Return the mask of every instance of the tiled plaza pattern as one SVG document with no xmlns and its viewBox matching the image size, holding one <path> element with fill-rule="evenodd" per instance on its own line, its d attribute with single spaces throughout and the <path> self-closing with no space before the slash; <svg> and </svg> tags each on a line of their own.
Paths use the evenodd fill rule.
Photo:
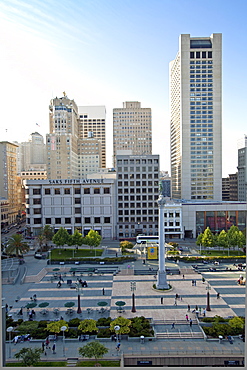
<svg viewBox="0 0 247 370">
<path fill-rule="evenodd" d="M 121 266 L 122 271 L 114 276 L 110 274 L 88 276 L 88 274 L 72 276 L 69 267 L 58 266 L 48 267 L 45 261 L 39 261 L 31 262 L 31 257 L 28 266 L 28 273 L 24 284 L 8 285 L 3 286 L 3 295 L 5 302 L 13 306 L 10 312 L 16 320 L 18 311 L 30 301 L 30 297 L 36 294 L 38 306 L 41 302 L 49 302 L 48 313 L 45 317 L 40 313 L 44 308 L 35 307 L 36 319 L 40 320 L 45 318 L 51 320 L 62 317 L 66 320 L 76 317 L 96 319 L 109 316 L 114 319 L 120 315 L 117 311 L 116 301 L 125 301 L 124 311 L 121 316 L 129 318 L 137 316 L 144 316 L 150 318 L 160 324 L 155 326 L 156 333 L 166 333 L 168 338 L 172 338 L 175 333 L 177 338 L 183 338 L 183 333 L 187 333 L 192 338 L 200 337 L 201 331 L 197 324 L 195 314 L 191 312 L 197 305 L 201 312 L 206 308 L 206 298 L 208 282 L 210 287 L 210 301 L 211 311 L 206 311 L 206 317 L 218 315 L 225 317 L 245 314 L 245 286 L 238 286 L 239 271 L 223 272 L 205 272 L 201 275 L 184 266 L 179 266 L 186 276 L 178 275 L 168 275 L 168 282 L 172 285 L 172 290 L 162 293 L 152 288 L 156 278 L 152 275 L 133 275 L 134 268 L 143 268 L 141 261 Z M 218 347 L 218 343 L 214 343 L 214 347 L 208 342 L 198 339 L 180 344 L 188 351 L 208 351 Z M 81 301 L 82 313 L 77 315 L 77 296 L 78 292 L 67 284 L 67 280 L 72 279 L 73 283 L 77 282 L 77 277 L 87 281 L 88 287 L 81 289 Z M 164 342 L 159 341 L 148 343 L 148 352 L 157 352 L 165 350 L 176 351 L 180 343 Z M 57 289 L 57 280 L 51 282 L 50 278 L 53 276 L 55 267 L 59 268 L 64 280 L 61 287 Z M 132 301 L 130 285 L 131 280 L 136 282 L 135 299 L 136 313 L 131 313 Z M 78 356 L 77 348 L 81 346 L 78 342 L 72 346 L 66 341 L 66 351 L 69 351 L 69 356 Z M 67 302 L 75 302 L 73 315 L 66 314 L 67 308 L 63 305 Z M 135 352 L 137 347 L 129 342 L 124 344 L 124 351 Z M 101 301 L 107 302 L 106 311 L 103 315 L 98 311 L 100 307 L 96 304 Z M 147 351 L 147 344 L 138 344 L 138 352 Z M 185 320 L 186 313 L 193 321 L 192 328 Z M 114 344 L 107 342 L 108 346 L 115 356 Z M 229 349 L 239 351 L 240 347 L 235 344 Z M 11 349 L 13 353 L 23 344 L 18 344 Z M 53 312 L 55 308 L 59 308 L 59 316 L 55 316 Z M 24 319 L 28 319 L 26 308 L 24 310 Z M 182 299 L 177 299 L 175 304 L 175 297 L 177 293 Z M 202 275 L 206 278 L 206 283 L 202 283 Z M 192 280 L 196 280 L 196 285 L 192 286 Z M 15 302 L 16 296 L 20 296 L 19 301 Z M 230 343 L 224 343 L 225 349 Z M 203 343 L 203 347 L 199 344 L 198 340 Z M 60 357 L 61 348 L 57 352 Z M 66 278 L 62 275 L 66 271 Z M 221 294 L 217 300 L 217 293 Z M 174 329 L 170 326 L 174 322 Z M 27 344 L 33 346 L 32 341 Z M 151 264 L 145 266 L 146 270 Z M 188 313 L 188 305 L 190 305 L 190 310 Z M 160 303 L 163 296 L 163 304 Z M 92 307 L 92 311 L 86 310 Z M 105 292 L 103 296 L 103 287 Z"/>
</svg>

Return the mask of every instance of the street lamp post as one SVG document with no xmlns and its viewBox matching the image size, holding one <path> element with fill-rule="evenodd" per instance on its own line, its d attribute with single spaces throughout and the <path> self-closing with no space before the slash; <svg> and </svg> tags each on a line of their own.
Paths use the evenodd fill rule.
<svg viewBox="0 0 247 370">
<path fill-rule="evenodd" d="M 80 282 L 76 283 L 76 287 L 78 295 L 78 304 L 77 313 L 80 314 L 82 312 L 80 304 L 80 283 L 78 283 Z"/>
<path fill-rule="evenodd" d="M 13 327 L 11 326 L 7 328 L 7 332 L 9 333 L 9 358 L 11 358 L 11 332 L 13 331 Z"/>
<path fill-rule="evenodd" d="M 64 331 L 68 329 L 67 328 L 66 326 L 62 326 L 61 329 L 61 330 L 63 333 L 63 355 L 65 358 L 65 342 Z"/>
<path fill-rule="evenodd" d="M 132 295 L 132 307 L 131 312 L 136 312 L 135 303 L 135 296 L 134 292 L 136 289 L 136 283 L 137 282 L 133 281 L 131 283 L 130 281 L 131 287 L 131 291 L 133 292 Z"/>
<path fill-rule="evenodd" d="M 207 294 L 207 302 L 206 311 L 211 311 L 210 304 L 210 295 L 209 290 L 210 292 L 211 288 L 209 285 L 209 283 L 207 287 L 206 286 Z"/>
</svg>

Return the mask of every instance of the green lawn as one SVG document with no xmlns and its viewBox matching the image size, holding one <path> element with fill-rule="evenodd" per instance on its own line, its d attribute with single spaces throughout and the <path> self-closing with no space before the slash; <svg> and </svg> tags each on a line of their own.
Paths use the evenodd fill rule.
<svg viewBox="0 0 247 370">
<path fill-rule="evenodd" d="M 35 367 L 65 367 L 67 363 L 66 361 L 41 361 L 43 362 L 39 362 Z M 24 366 L 20 363 L 22 362 L 12 362 L 10 363 L 6 363 L 6 367 L 21 367 Z"/>
<path fill-rule="evenodd" d="M 210 250 L 201 250 L 201 255 L 212 256 L 228 256 L 228 250 Z M 229 256 L 243 256 L 244 254 L 244 252 L 243 251 L 231 250 L 229 252 Z"/>
<path fill-rule="evenodd" d="M 73 258 L 88 257 L 98 257 L 102 255 L 103 251 L 103 249 L 81 249 L 75 250 L 75 248 L 73 253 L 73 249 L 66 249 L 65 247 L 65 250 L 60 248 L 56 248 L 51 251 L 51 259 L 55 260 L 60 259 L 69 259 L 75 257 Z"/>
<path fill-rule="evenodd" d="M 100 364 L 103 367 L 120 367 L 120 361 L 116 360 L 89 360 L 87 361 L 82 361 L 78 362 L 77 367 L 94 367 L 96 362 Z"/>
</svg>

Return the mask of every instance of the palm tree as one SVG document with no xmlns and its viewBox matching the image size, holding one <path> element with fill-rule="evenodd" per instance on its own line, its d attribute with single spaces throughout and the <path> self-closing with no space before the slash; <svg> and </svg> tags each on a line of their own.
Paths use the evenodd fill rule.
<svg viewBox="0 0 247 370">
<path fill-rule="evenodd" d="M 11 236 L 8 241 L 8 245 L 6 249 L 6 253 L 8 254 L 12 254 L 15 253 L 18 257 L 22 255 L 22 254 L 26 252 L 30 249 L 28 244 L 27 243 L 23 241 L 23 236 L 20 234 L 15 234 Z"/>
</svg>

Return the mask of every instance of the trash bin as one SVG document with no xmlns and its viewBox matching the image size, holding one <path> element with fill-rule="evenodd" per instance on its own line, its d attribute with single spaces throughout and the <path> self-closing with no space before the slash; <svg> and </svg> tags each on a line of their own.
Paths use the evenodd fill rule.
<svg viewBox="0 0 247 370">
<path fill-rule="evenodd" d="M 145 336 L 140 336 L 140 342 L 143 343 L 144 343 L 145 338 L 143 337 Z"/>
<path fill-rule="evenodd" d="M 223 338 L 224 337 L 220 335 L 218 336 L 219 340 L 219 343 L 222 343 Z"/>
</svg>

